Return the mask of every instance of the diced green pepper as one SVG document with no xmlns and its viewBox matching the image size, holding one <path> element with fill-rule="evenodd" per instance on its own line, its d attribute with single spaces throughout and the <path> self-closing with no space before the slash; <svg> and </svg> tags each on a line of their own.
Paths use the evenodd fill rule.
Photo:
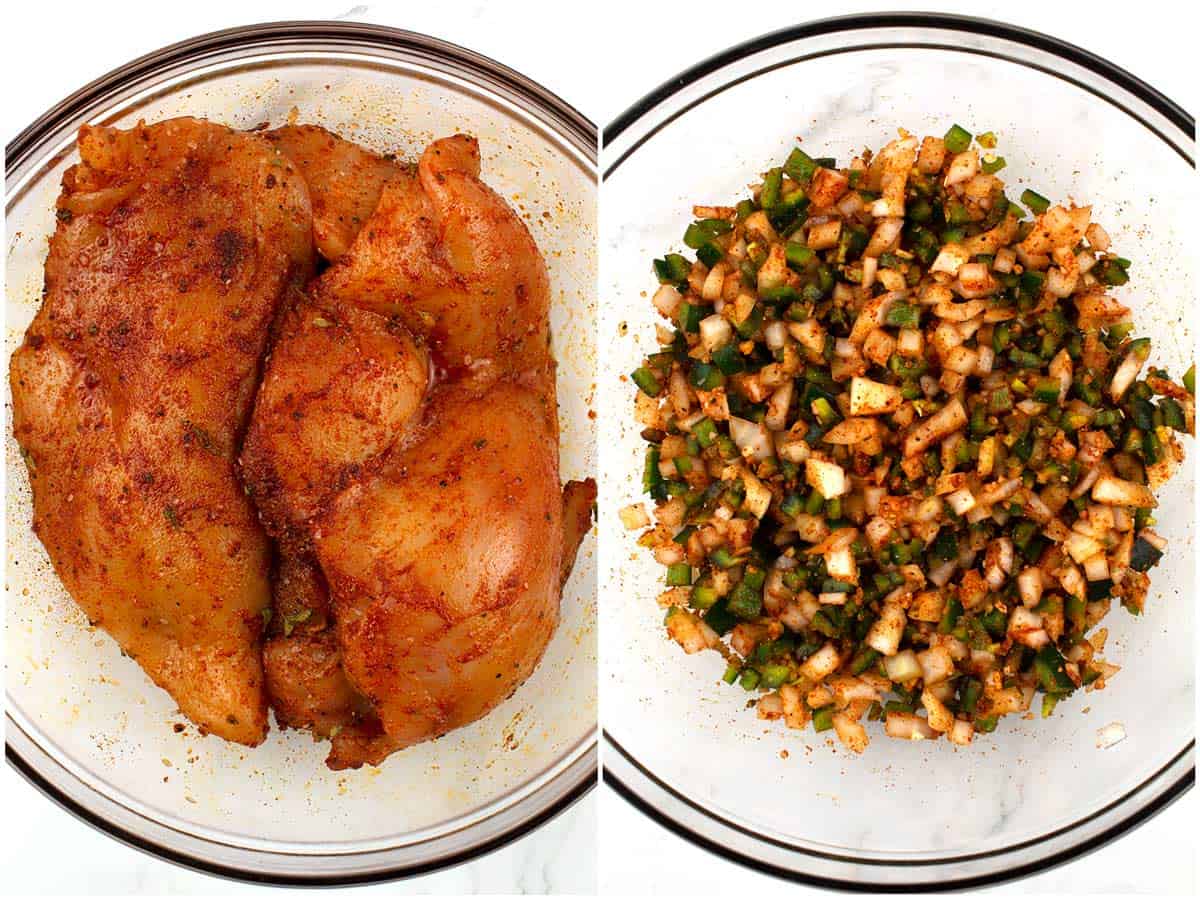
<svg viewBox="0 0 1200 899">
<path fill-rule="evenodd" d="M 772 168 L 764 178 L 759 198 L 759 203 L 765 211 L 770 212 L 778 206 L 781 199 L 781 193 L 783 168 Z"/>
<path fill-rule="evenodd" d="M 800 182 L 808 182 L 818 167 L 817 162 L 797 146 L 789 155 L 783 167 L 785 172 L 794 180 Z"/>
<path fill-rule="evenodd" d="M 1130 559 L 1130 568 L 1140 572 L 1145 572 L 1155 565 L 1161 560 L 1163 553 L 1144 538 L 1138 537 L 1135 541 L 1131 550 Z"/>
<path fill-rule="evenodd" d="M 1006 167 L 1006 160 L 1000 156 L 994 156 L 990 159 L 985 156 L 981 161 L 981 169 L 984 174 L 994 174 L 1002 170 Z"/>
<path fill-rule="evenodd" d="M 945 147 L 948 152 L 957 154 L 965 151 L 969 148 L 972 138 L 971 133 L 957 124 L 955 124 L 945 133 L 944 140 Z"/>
<path fill-rule="evenodd" d="M 1045 213 L 1049 208 L 1051 204 L 1047 198 L 1030 189 L 1026 189 L 1021 196 L 1021 202 L 1033 212 L 1039 215 Z"/>
<path fill-rule="evenodd" d="M 653 371 L 645 365 L 635 370 L 631 375 L 632 379 L 642 392 L 651 397 L 656 397 L 661 394 L 663 387 Z"/>
<path fill-rule="evenodd" d="M 1039 378 L 1035 381 L 1033 389 L 1033 399 L 1039 402 L 1048 403 L 1052 403 L 1057 401 L 1059 397 L 1060 385 L 1056 378 L 1048 377 L 1043 378 Z"/>
<path fill-rule="evenodd" d="M 979 699 L 981 698 L 983 690 L 982 683 L 974 678 L 965 678 L 959 696 L 960 696 L 959 705 L 961 710 L 968 714 L 973 714 Z"/>
<path fill-rule="evenodd" d="M 788 682 L 791 677 L 791 670 L 789 666 L 785 664 L 770 663 L 762 666 L 760 670 L 761 676 L 761 686 L 770 689 L 775 689 Z"/>
<path fill-rule="evenodd" d="M 963 612 L 963 607 L 960 601 L 957 597 L 953 597 L 946 603 L 943 614 L 938 626 L 938 633 L 947 634 L 952 632 Z"/>
<path fill-rule="evenodd" d="M 687 333 L 698 333 L 700 320 L 704 317 L 704 313 L 701 307 L 697 305 L 686 302 L 680 302 L 677 312 L 677 320 L 680 329 Z"/>
<path fill-rule="evenodd" d="M 745 619 L 757 618 L 762 613 L 762 590 L 765 578 L 765 574 L 760 570 L 749 567 L 745 572 L 742 579 L 734 588 L 729 595 L 728 607 L 730 612 L 738 617 Z"/>
<path fill-rule="evenodd" d="M 690 596 L 689 604 L 694 608 L 698 610 L 703 611 L 710 609 L 717 601 L 719 597 L 716 589 L 709 585 L 697 585 L 693 589 Z"/>
<path fill-rule="evenodd" d="M 706 243 L 697 249 L 697 259 L 710 269 L 724 258 L 724 252 L 713 243 Z"/>
<path fill-rule="evenodd" d="M 649 494 L 654 500 L 665 500 L 667 496 L 664 480 L 659 469 L 660 450 L 658 446 L 652 445 L 647 447 L 645 458 L 643 481 L 643 491 Z"/>
<path fill-rule="evenodd" d="M 691 566 L 685 562 L 670 564 L 667 569 L 667 573 L 666 582 L 668 586 L 691 586 L 692 576 Z"/>
<path fill-rule="evenodd" d="M 686 281 L 690 272 L 691 266 L 687 259 L 679 254 L 669 254 L 663 259 L 654 259 L 654 271 L 660 283 L 678 283 Z"/>
<path fill-rule="evenodd" d="M 1067 674 L 1065 668 L 1065 659 L 1053 644 L 1042 647 L 1034 657 L 1034 672 L 1042 689 L 1047 693 L 1064 694 L 1072 692 L 1075 688 L 1074 683 Z"/>
<path fill-rule="evenodd" d="M 717 436 L 717 426 L 710 418 L 703 418 L 692 425 L 692 433 L 701 447 L 706 448 L 712 445 Z"/>
<path fill-rule="evenodd" d="M 724 385 L 725 381 L 725 376 L 719 368 L 712 364 L 699 362 L 693 365 L 689 378 L 692 385 L 699 389 L 706 390 L 713 390 Z"/>
<path fill-rule="evenodd" d="M 886 314 L 885 321 L 888 326 L 903 328 L 915 328 L 919 326 L 920 314 L 919 308 L 903 301 L 892 303 Z"/>
<path fill-rule="evenodd" d="M 879 652 L 871 647 L 864 645 L 859 647 L 851 662 L 851 673 L 854 675 L 859 675 L 875 664 L 879 657 Z"/>
<path fill-rule="evenodd" d="M 804 269 L 808 267 L 816 257 L 815 252 L 802 244 L 790 242 L 786 245 L 785 251 L 788 264 L 797 269 Z"/>
<path fill-rule="evenodd" d="M 717 633 L 723 635 L 733 628 L 737 620 L 728 609 L 728 595 L 717 600 L 703 616 L 703 621 Z"/>
</svg>

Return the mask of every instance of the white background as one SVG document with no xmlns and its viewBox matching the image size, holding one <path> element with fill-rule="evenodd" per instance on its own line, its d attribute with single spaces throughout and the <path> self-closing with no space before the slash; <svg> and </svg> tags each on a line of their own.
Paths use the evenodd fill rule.
<svg viewBox="0 0 1200 899">
<path fill-rule="evenodd" d="M 95 77 L 143 53 L 196 34 L 235 25 L 284 19 L 345 17 L 403 27 L 451 40 L 504 62 L 556 92 L 601 124 L 609 120 L 646 92 L 689 65 L 740 40 L 817 15 L 887 9 L 891 4 L 843 2 L 835 7 L 768 0 L 757 2 L 580 3 L 497 0 L 369 3 L 355 8 L 352 0 L 292 0 L 288 3 L 214 0 L 191 3 L 66 3 L 37 0 L 7 8 L 2 71 L 4 88 L 3 137 L 6 142 L 53 103 Z M 739 895 L 806 892 L 720 861 L 658 827 L 604 788 L 534 834 L 474 864 L 416 880 L 353 891 L 382 893 L 547 892 L 594 882 L 597 864 L 593 849 L 599 814 L 601 835 L 601 888 L 613 894 L 658 892 Z M 184 871 L 120 846 L 54 807 L 6 767 L 0 775 L 5 823 L 0 858 L 5 894 L 245 894 L 252 889 Z M 1195 113 L 1200 84 L 1195 74 L 1197 15 L 1179 3 L 1153 2 L 1072 4 L 1010 0 L 1001 7 L 976 3 L 926 3 L 943 11 L 995 16 L 1069 40 L 1105 57 L 1141 77 Z M 1193 792 L 1134 833 L 1080 861 L 996 892 L 1195 893 L 1195 854 L 1200 800 Z"/>
</svg>

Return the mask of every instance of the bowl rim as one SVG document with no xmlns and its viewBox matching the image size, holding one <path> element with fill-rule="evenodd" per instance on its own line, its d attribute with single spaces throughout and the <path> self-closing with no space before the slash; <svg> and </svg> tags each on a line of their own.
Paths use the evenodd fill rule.
<svg viewBox="0 0 1200 899">
<path fill-rule="evenodd" d="M 331 887 L 383 882 L 421 875 L 466 862 L 502 847 L 540 827 L 578 801 L 598 783 L 598 726 L 594 725 L 554 763 L 516 788 L 537 783 L 526 795 L 496 797 L 479 810 L 485 812 L 472 826 L 485 829 L 478 840 L 461 845 L 462 829 L 454 828 L 420 843 L 332 855 L 290 853 L 219 844 L 147 818 L 118 804 L 79 778 L 26 732 L 11 709 L 6 709 L 5 757 L 9 765 L 40 792 L 83 822 L 134 849 L 181 866 L 223 878 L 266 885 Z M 103 111 L 107 105 L 165 72 L 235 59 L 242 53 L 271 53 L 300 49 L 313 56 L 339 51 L 376 52 L 393 60 L 416 59 L 512 104 L 568 145 L 586 174 L 597 181 L 598 131 L 594 123 L 561 97 L 513 69 L 468 48 L 421 33 L 370 23 L 317 20 L 265 22 L 215 31 L 176 42 L 136 58 L 104 74 L 54 104 L 6 144 L 5 187 L 20 183 L 44 154 L 52 136 Z M 330 859 L 362 859 L 358 868 L 331 874 L 307 871 Z M 430 860 L 408 860 L 407 854 L 424 847 Z M 230 853 L 231 862 L 207 856 L 214 848 Z M 497 799 L 507 799 L 509 805 L 487 809 Z M 296 858 L 304 862 L 305 871 L 294 868 Z"/>
<path fill-rule="evenodd" d="M 764 845 L 773 841 L 724 819 L 675 790 L 636 760 L 608 729 L 602 730 L 603 782 L 619 796 L 660 825 L 701 848 L 740 865 L 787 880 L 821 888 L 860 892 L 932 892 L 982 887 L 1039 873 L 1091 852 L 1124 835 L 1168 806 L 1195 784 L 1194 738 L 1145 781 L 1111 804 L 1067 826 L 1013 846 L 981 854 L 962 853 L 942 859 L 909 861 L 844 858 L 789 845 L 783 848 L 804 859 L 817 857 L 876 870 L 905 870 L 927 879 L 916 882 L 826 876 L 762 861 L 722 838 L 733 837 L 746 845 Z M 729 47 L 693 65 L 646 93 L 604 127 L 602 134 L 602 185 L 648 140 L 668 124 L 722 90 L 778 66 L 767 65 L 731 82 L 712 84 L 712 89 L 675 110 L 661 109 L 682 92 L 737 63 L 764 52 L 815 37 L 892 29 L 956 32 L 1012 43 L 1072 63 L 1132 96 L 1162 118 L 1162 123 L 1152 123 L 1111 97 L 1062 73 L 994 52 L 982 53 L 1032 68 L 1077 86 L 1129 114 L 1194 167 L 1195 119 L 1177 103 L 1131 73 L 1089 51 L 1052 36 L 1001 21 L 962 15 L 916 12 L 889 12 L 824 18 L 769 32 Z M 984 857 L 1001 859 L 1065 835 L 1126 807 L 1126 812 L 1076 844 L 1053 849 L 1042 857 L 1024 857 L 989 873 L 936 877 L 939 868 Z M 979 49 L 942 43 L 928 48 L 979 54 Z M 698 815 L 706 833 L 690 828 L 685 817 Z M 1128 807 L 1139 794 L 1151 795 L 1143 805 Z M 872 49 L 872 45 L 850 45 L 837 52 Z M 1164 125 L 1181 133 L 1165 134 Z M 645 121 L 662 112 L 661 121 Z"/>
</svg>

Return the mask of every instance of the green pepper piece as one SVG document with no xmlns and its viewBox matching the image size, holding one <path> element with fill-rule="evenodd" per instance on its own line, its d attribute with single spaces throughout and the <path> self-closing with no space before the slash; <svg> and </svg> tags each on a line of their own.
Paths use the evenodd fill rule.
<svg viewBox="0 0 1200 899">
<path fill-rule="evenodd" d="M 694 587 L 690 595 L 689 604 L 692 608 L 702 611 L 708 610 L 716 603 L 719 598 L 716 590 L 710 585 L 701 584 Z"/>
<path fill-rule="evenodd" d="M 1193 363 L 1184 374 L 1182 378 L 1183 385 L 1188 392 L 1194 396 L 1195 394 L 1195 364 Z"/>
<path fill-rule="evenodd" d="M 792 150 L 784 164 L 783 168 L 790 178 L 798 182 L 808 182 L 818 166 L 816 161 L 798 147 Z"/>
<path fill-rule="evenodd" d="M 678 283 L 686 281 L 690 272 L 691 266 L 687 259 L 679 254 L 667 254 L 665 258 L 654 260 L 654 271 L 660 283 Z"/>
<path fill-rule="evenodd" d="M 833 728 L 833 716 L 834 712 L 832 706 L 826 706 L 814 711 L 812 720 L 815 732 L 823 732 Z"/>
<path fill-rule="evenodd" d="M 770 212 L 779 205 L 781 198 L 783 168 L 771 168 L 764 178 L 759 198 L 759 203 L 765 211 Z"/>
<path fill-rule="evenodd" d="M 658 446 L 652 445 L 646 449 L 643 479 L 643 491 L 649 494 L 654 500 L 665 500 L 667 496 L 665 483 L 659 468 L 660 451 Z"/>
<path fill-rule="evenodd" d="M 903 301 L 892 303 L 885 317 L 885 323 L 890 326 L 902 328 L 915 328 L 919 326 L 920 316 L 919 308 Z"/>
<path fill-rule="evenodd" d="M 742 579 L 734 588 L 729 595 L 728 608 L 731 613 L 743 619 L 751 619 L 756 618 L 762 613 L 762 591 L 766 573 L 756 568 L 747 568 Z"/>
<path fill-rule="evenodd" d="M 1060 698 L 1057 694 L 1051 694 L 1047 693 L 1042 697 L 1041 712 L 1041 718 L 1048 718 L 1052 713 Z"/>
<path fill-rule="evenodd" d="M 779 507 L 780 512 L 789 517 L 793 518 L 800 514 L 804 511 L 804 500 L 798 493 L 791 493 L 784 498 Z"/>
<path fill-rule="evenodd" d="M 761 676 L 754 668 L 747 668 L 742 671 L 740 678 L 740 684 L 745 691 L 753 691 L 759 687 Z"/>
<path fill-rule="evenodd" d="M 791 668 L 785 664 L 772 663 L 761 666 L 761 685 L 768 689 L 776 689 L 789 681 L 791 677 Z"/>
<path fill-rule="evenodd" d="M 945 133 L 944 140 L 945 147 L 948 152 L 957 154 L 963 152 L 969 148 L 972 138 L 972 134 L 956 123 Z"/>
<path fill-rule="evenodd" d="M 682 331 L 689 333 L 696 333 L 699 329 L 699 322 L 704 316 L 701 306 L 689 303 L 685 301 L 680 303 L 677 313 L 677 319 L 679 327 Z"/>
<path fill-rule="evenodd" d="M 1130 553 L 1130 568 L 1140 572 L 1145 572 L 1155 565 L 1161 560 L 1163 553 L 1142 537 L 1138 537 L 1135 541 Z"/>
<path fill-rule="evenodd" d="M 788 264 L 793 267 L 801 270 L 805 269 L 815 260 L 816 256 L 815 252 L 804 245 L 794 242 L 790 242 L 786 244 L 785 251 Z"/>
<path fill-rule="evenodd" d="M 821 610 L 816 613 L 810 623 L 810 626 L 825 636 L 831 638 L 835 638 L 841 636 L 841 629 L 831 617 L 831 609 L 836 607 L 828 607 Z"/>
<path fill-rule="evenodd" d="M 960 709 L 967 714 L 973 714 L 978 702 L 982 695 L 983 687 L 981 682 L 973 678 L 965 678 L 959 694 L 960 699 L 959 702 Z"/>
<path fill-rule="evenodd" d="M 1034 657 L 1034 672 L 1042 689 L 1047 693 L 1068 694 L 1075 690 L 1075 685 L 1065 671 L 1065 659 L 1053 644 L 1042 647 Z"/>
<path fill-rule="evenodd" d="M 851 663 L 851 674 L 856 675 L 861 674 L 873 665 L 878 659 L 880 655 L 878 651 L 868 646 L 864 645 L 859 647 Z"/>
<path fill-rule="evenodd" d="M 733 628 L 738 621 L 727 608 L 729 597 L 725 596 L 716 601 L 703 616 L 703 621 L 717 633 L 723 635 Z"/>
<path fill-rule="evenodd" d="M 1043 377 L 1037 379 L 1034 384 L 1032 396 L 1036 401 L 1046 403 L 1054 403 L 1058 401 L 1060 389 L 1060 385 L 1057 379 L 1052 377 Z"/>
<path fill-rule="evenodd" d="M 1026 189 L 1021 196 L 1021 202 L 1033 212 L 1039 215 L 1045 213 L 1049 208 L 1051 204 L 1047 198 L 1030 189 Z"/>
<path fill-rule="evenodd" d="M 692 573 L 691 566 L 685 562 L 670 564 L 667 569 L 666 582 L 668 586 L 687 586 L 691 585 L 692 579 Z"/>
<path fill-rule="evenodd" d="M 1000 156 L 995 156 L 991 159 L 984 157 L 981 161 L 981 169 L 984 174 L 994 174 L 1002 170 L 1006 167 L 1006 160 Z"/>
<path fill-rule="evenodd" d="M 1163 425 L 1183 433 L 1187 433 L 1186 419 L 1182 408 L 1178 402 L 1170 397 L 1165 397 L 1157 404 L 1162 412 Z"/>
<path fill-rule="evenodd" d="M 656 397 L 661 394 L 663 387 L 653 371 L 645 365 L 635 370 L 631 375 L 632 379 L 642 392 L 651 397 Z"/>
<path fill-rule="evenodd" d="M 724 254 L 722 250 L 713 243 L 706 243 L 697 250 L 697 257 L 706 267 L 711 268 L 724 258 Z"/>
<path fill-rule="evenodd" d="M 1007 619 L 1004 613 L 998 609 L 993 608 L 981 616 L 980 620 L 989 635 L 995 640 L 999 640 L 1003 638 L 1007 630 Z"/>
<path fill-rule="evenodd" d="M 939 633 L 946 634 L 951 633 L 955 627 L 960 617 L 963 613 L 963 607 L 960 601 L 957 597 L 952 597 L 946 604 L 942 617 L 938 625 L 938 629 Z"/>
</svg>

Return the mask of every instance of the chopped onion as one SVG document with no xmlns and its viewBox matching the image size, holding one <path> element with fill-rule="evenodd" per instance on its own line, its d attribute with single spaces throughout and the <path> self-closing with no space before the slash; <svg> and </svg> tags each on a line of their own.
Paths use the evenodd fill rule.
<svg viewBox="0 0 1200 899">
<path fill-rule="evenodd" d="M 756 461 L 762 461 L 773 456 L 774 448 L 770 433 L 765 425 L 756 423 L 743 419 L 731 416 L 729 420 L 730 435 L 744 457 L 750 458 Z"/>
<path fill-rule="evenodd" d="M 774 320 L 764 328 L 764 338 L 768 348 L 775 350 L 779 350 L 783 348 L 786 343 L 787 335 L 787 327 L 785 322 L 781 320 Z"/>
<path fill-rule="evenodd" d="M 676 287 L 670 284 L 662 284 L 656 292 L 652 300 L 654 306 L 664 317 L 674 318 L 683 299 L 682 295 Z"/>
<path fill-rule="evenodd" d="M 890 680 L 897 683 L 905 683 L 921 677 L 922 670 L 915 653 L 911 650 L 906 650 L 884 659 L 885 672 Z"/>
<path fill-rule="evenodd" d="M 699 330 L 701 341 L 706 350 L 710 352 L 727 344 L 732 340 L 733 331 L 730 322 L 722 316 L 714 314 L 706 317 L 699 322 Z"/>
<path fill-rule="evenodd" d="M 1126 738 L 1127 734 L 1125 727 L 1120 722 L 1113 722 L 1097 730 L 1096 748 L 1101 749 L 1107 749 L 1121 742 Z"/>
</svg>

